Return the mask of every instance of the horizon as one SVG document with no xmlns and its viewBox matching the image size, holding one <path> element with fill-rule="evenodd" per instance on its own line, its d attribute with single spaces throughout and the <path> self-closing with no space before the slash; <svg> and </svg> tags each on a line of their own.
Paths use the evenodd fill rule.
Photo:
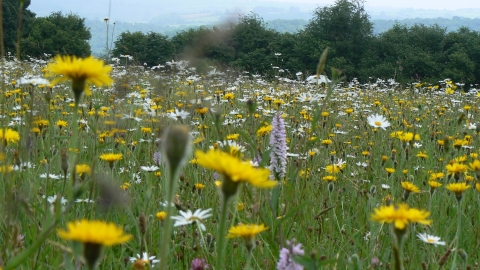
<svg viewBox="0 0 480 270">
<path fill-rule="evenodd" d="M 234 0 L 227 3 L 221 0 L 211 0 L 206 3 L 198 0 L 189 0 L 181 5 L 173 3 L 166 5 L 166 1 L 148 1 L 140 5 L 135 5 L 134 1 L 126 0 L 103 0 L 99 1 L 93 0 L 86 0 L 82 3 L 71 0 L 37 0 L 31 2 L 29 9 L 40 17 L 49 16 L 52 12 L 73 13 L 90 20 L 109 18 L 113 21 L 133 23 L 149 23 L 153 20 L 167 14 L 192 14 L 209 13 L 217 17 L 229 14 L 246 14 L 257 8 L 282 9 L 286 10 L 294 8 L 303 13 L 309 14 L 318 7 L 333 5 L 335 0 L 324 0 L 320 1 L 308 0 L 298 0 L 294 2 L 290 0 Z M 446 0 L 428 0 L 418 1 L 414 0 L 394 1 L 371 0 L 364 3 L 365 9 L 373 19 L 396 19 L 413 18 L 415 14 L 405 11 L 417 11 L 421 13 L 422 18 L 463 16 L 470 18 L 480 17 L 474 9 L 480 9 L 480 1 L 467 0 L 453 6 Z M 284 18 L 280 14 L 278 19 Z M 112 7 L 109 12 L 109 3 Z M 207 3 L 215 3 L 210 5 Z"/>
</svg>

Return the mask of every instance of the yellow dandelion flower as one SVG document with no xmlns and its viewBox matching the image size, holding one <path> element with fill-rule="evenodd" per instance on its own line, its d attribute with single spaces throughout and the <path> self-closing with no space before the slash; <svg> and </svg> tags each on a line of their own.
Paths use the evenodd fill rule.
<svg viewBox="0 0 480 270">
<path fill-rule="evenodd" d="M 241 202 L 237 203 L 237 211 L 243 211 L 244 209 L 244 203 L 239 203 Z"/>
<path fill-rule="evenodd" d="M 14 130 L 10 129 L 0 129 L 0 140 L 4 140 L 7 144 L 14 143 L 18 142 L 20 140 L 20 136 L 18 132 Z"/>
<path fill-rule="evenodd" d="M 44 119 L 39 119 L 35 120 L 31 123 L 35 126 L 37 126 L 41 128 L 45 127 L 49 125 L 49 121 Z"/>
<path fill-rule="evenodd" d="M 392 174 L 396 171 L 395 170 L 394 168 L 385 168 L 385 170 L 389 176 L 390 175 Z"/>
<path fill-rule="evenodd" d="M 126 190 L 132 185 L 128 182 L 126 182 L 120 186 L 121 189 Z"/>
<path fill-rule="evenodd" d="M 199 108 L 195 109 L 195 112 L 203 116 L 204 115 L 209 112 L 209 108 L 207 107 L 202 107 L 204 108 Z"/>
<path fill-rule="evenodd" d="M 230 100 L 234 99 L 235 95 L 232 93 L 227 93 L 226 95 L 225 93 L 224 99 L 229 100 Z"/>
<path fill-rule="evenodd" d="M 328 139 L 325 139 L 321 141 L 322 144 L 327 146 L 331 144 L 332 144 L 332 140 Z"/>
<path fill-rule="evenodd" d="M 167 215 L 168 214 L 164 211 L 159 211 L 161 212 L 157 212 L 156 215 L 157 219 L 161 221 L 165 220 Z"/>
<path fill-rule="evenodd" d="M 68 123 L 66 121 L 62 120 L 58 120 L 56 124 L 56 126 L 58 126 L 60 128 L 67 127 L 68 125 Z"/>
<path fill-rule="evenodd" d="M 105 160 L 103 161 L 113 162 L 117 161 L 122 160 L 123 156 L 122 154 L 106 153 L 108 154 L 104 154 L 100 155 L 100 159 Z"/>
<path fill-rule="evenodd" d="M 403 142 L 409 142 L 413 140 L 420 140 L 420 136 L 411 132 L 402 132 L 402 133 L 397 135 L 397 139 L 398 138 Z"/>
<path fill-rule="evenodd" d="M 414 184 L 408 181 L 402 181 L 401 184 L 402 188 L 406 191 L 414 193 L 416 193 L 420 192 L 420 189 Z"/>
<path fill-rule="evenodd" d="M 439 187 L 443 185 L 439 182 L 434 180 L 429 180 L 428 183 L 430 187 L 430 188 L 434 189 Z"/>
<path fill-rule="evenodd" d="M 227 153 L 216 150 L 210 150 L 205 153 L 199 150 L 195 153 L 198 165 L 208 169 L 212 169 L 221 174 L 230 181 L 238 183 L 243 182 L 248 183 L 259 188 L 273 188 L 279 183 L 269 179 L 270 171 L 264 168 L 255 168 L 248 162 L 243 162 L 239 159 Z"/>
<path fill-rule="evenodd" d="M 465 174 L 464 178 L 466 182 L 470 182 L 476 179 L 472 176 L 467 174 Z"/>
<path fill-rule="evenodd" d="M 54 62 L 48 64 L 47 67 L 46 77 L 53 77 L 58 75 L 62 76 L 57 78 L 52 82 L 53 85 L 66 81 L 72 81 L 72 89 L 75 96 L 76 104 L 78 104 L 79 98 L 86 88 L 89 95 L 88 86 L 92 84 L 98 87 L 105 85 L 111 85 L 113 81 L 109 74 L 113 68 L 109 65 L 105 66 L 102 60 L 96 59 L 92 56 L 85 58 L 78 58 L 75 56 L 62 56 L 58 55 L 54 58 Z"/>
<path fill-rule="evenodd" d="M 91 169 L 89 165 L 85 164 L 77 164 L 76 167 L 76 173 L 80 175 L 80 176 L 84 176 L 86 174 L 90 175 L 91 173 Z"/>
<path fill-rule="evenodd" d="M 325 176 L 321 179 L 324 181 L 328 182 L 332 182 L 337 180 L 337 177 L 336 177 L 332 175 L 329 175 Z"/>
<path fill-rule="evenodd" d="M 464 164 L 459 163 L 455 162 L 452 164 L 448 164 L 447 163 L 446 168 L 448 172 L 448 175 L 457 174 L 463 173 L 467 171 L 467 166 Z"/>
<path fill-rule="evenodd" d="M 141 130 L 143 133 L 152 133 L 152 128 L 146 127 L 142 127 Z"/>
<path fill-rule="evenodd" d="M 100 155 L 100 159 L 109 162 L 109 165 L 110 169 L 113 169 L 114 163 L 116 161 L 122 160 L 123 156 L 122 154 L 107 153 L 105 154 Z M 118 143 L 119 143 L 117 140 L 115 141 Z"/>
<path fill-rule="evenodd" d="M 473 162 L 469 163 L 469 169 L 476 172 L 480 171 L 480 160 L 474 160 Z"/>
<path fill-rule="evenodd" d="M 410 223 L 420 223 L 426 225 L 430 224 L 432 221 L 427 219 L 431 213 L 426 211 L 413 208 L 409 208 L 408 204 L 401 204 L 396 205 L 384 206 L 374 209 L 374 213 L 371 214 L 371 220 L 378 222 L 392 223 L 396 229 L 403 230 Z"/>
<path fill-rule="evenodd" d="M 416 156 L 422 159 L 424 159 L 428 158 L 428 156 L 426 152 L 424 151 L 420 151 Z"/>
<path fill-rule="evenodd" d="M 197 184 L 194 184 L 195 189 L 199 190 L 203 190 L 205 186 L 206 185 L 199 183 L 195 183 Z"/>
<path fill-rule="evenodd" d="M 430 176 L 430 180 L 432 180 L 441 179 L 445 177 L 445 174 L 442 172 L 438 172 L 440 173 L 431 173 Z"/>
<path fill-rule="evenodd" d="M 332 165 L 327 165 L 325 168 L 326 172 L 331 174 L 335 174 L 343 171 L 343 168 L 347 165 L 345 164 L 340 165 L 334 164 Z"/>
<path fill-rule="evenodd" d="M 455 157 L 451 162 L 450 160 L 450 164 L 457 162 L 457 163 L 461 163 L 466 161 L 468 157 L 465 155 L 461 155 L 463 156 Z"/>
<path fill-rule="evenodd" d="M 70 240 L 83 243 L 84 249 L 84 256 L 88 269 L 94 269 L 97 262 L 101 256 L 102 252 L 101 251 L 103 246 L 110 246 L 127 242 L 132 238 L 132 235 L 126 234 L 121 227 L 116 226 L 115 224 L 102 221 L 91 221 L 85 219 L 78 221 L 67 223 L 68 231 L 58 230 L 58 235 L 65 240 Z"/>
<path fill-rule="evenodd" d="M 197 158 L 194 158 L 190 160 L 189 163 L 192 164 L 198 164 Z"/>
<path fill-rule="evenodd" d="M 227 135 L 227 140 L 237 140 L 239 138 L 239 134 L 238 133 L 236 134 L 231 134 Z"/>
<path fill-rule="evenodd" d="M 37 127 L 32 127 L 30 131 L 36 134 L 37 135 L 42 131 Z"/>
<path fill-rule="evenodd" d="M 0 173 L 8 173 L 12 171 L 13 170 L 13 166 L 9 165 L 0 165 Z"/>
<path fill-rule="evenodd" d="M 349 108 L 345 110 L 345 114 L 346 113 L 349 115 L 354 112 L 354 109 L 353 108 Z"/>
<path fill-rule="evenodd" d="M 447 189 L 453 192 L 457 195 L 460 195 L 465 191 L 470 188 L 472 187 L 464 182 L 460 182 L 458 183 L 451 183 L 446 186 Z"/>
<path fill-rule="evenodd" d="M 125 233 L 122 228 L 112 223 L 108 223 L 104 221 L 91 221 L 85 219 L 73 222 L 69 222 L 67 225 L 68 231 L 58 230 L 58 234 L 62 239 L 66 240 L 70 240 L 79 242 L 91 244 L 96 244 L 104 246 L 110 246 L 124 243 L 130 240 L 133 237 L 130 235 Z"/>
<path fill-rule="evenodd" d="M 234 226 L 230 228 L 226 237 L 229 238 L 236 238 L 240 237 L 246 240 L 248 240 L 252 239 L 258 234 L 268 229 L 268 227 L 265 227 L 264 224 L 257 225 L 255 224 L 239 224 L 241 225 Z"/>
<path fill-rule="evenodd" d="M 256 136 L 264 136 L 268 134 L 272 131 L 273 127 L 272 125 L 267 125 L 269 126 L 264 126 L 257 130 L 256 134 L 258 135 Z"/>
</svg>

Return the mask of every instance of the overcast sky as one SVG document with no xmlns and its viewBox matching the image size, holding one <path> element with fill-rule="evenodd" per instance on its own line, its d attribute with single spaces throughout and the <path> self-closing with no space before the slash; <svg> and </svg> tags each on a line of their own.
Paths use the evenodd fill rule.
<svg viewBox="0 0 480 270">
<path fill-rule="evenodd" d="M 226 11 L 224 10 L 237 11 L 247 13 L 255 6 L 276 6 L 284 8 L 291 6 L 300 8 L 301 10 L 309 12 L 320 6 L 333 5 L 336 0 L 182 0 L 178 1 L 164 0 L 31 0 L 30 10 L 37 14 L 37 16 L 47 16 L 53 12 L 60 11 L 66 14 L 71 12 L 83 17 L 91 19 L 102 19 L 108 16 L 108 6 L 111 1 L 111 18 L 115 20 L 129 22 L 145 22 L 163 13 L 168 14 L 173 12 L 181 14 L 202 12 L 215 10 Z M 468 9 L 476 17 L 480 16 L 473 9 L 480 9 L 480 0 L 367 0 L 365 4 L 367 12 L 373 14 L 381 12 L 388 12 L 394 9 L 402 9 L 406 8 L 436 10 L 449 10 Z M 464 16 L 462 12 L 453 15 L 454 16 Z M 438 17 L 446 17 L 445 11 Z M 409 13 L 401 12 L 404 17 Z M 470 17 L 473 15 L 465 15 L 465 17 Z"/>
<path fill-rule="evenodd" d="M 366 6 L 384 7 L 407 8 L 422 9 L 453 10 L 469 8 L 480 8 L 480 0 L 456 0 L 458 1 L 450 0 L 368 0 L 364 2 Z M 319 3 L 334 4 L 336 0 L 298 0 L 295 2 L 315 3 Z M 289 0 L 279 0 L 285 2 L 293 2 L 295 1 Z"/>
</svg>

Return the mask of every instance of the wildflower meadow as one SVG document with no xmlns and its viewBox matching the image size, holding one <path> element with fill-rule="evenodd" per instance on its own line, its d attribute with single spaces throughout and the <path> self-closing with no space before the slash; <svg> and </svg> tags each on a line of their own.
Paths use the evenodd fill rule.
<svg viewBox="0 0 480 270">
<path fill-rule="evenodd" d="M 3 62 L 0 131 L 0 161 L 2 212 L 0 266 L 4 269 L 439 269 L 478 269 L 480 216 L 480 177 L 478 107 L 479 91 L 474 88 L 465 93 L 461 85 L 447 78 L 435 84 L 417 82 L 403 86 L 392 79 L 361 83 L 356 80 L 346 82 L 339 76 L 328 79 L 322 76 L 324 63 L 329 59 L 324 52 L 315 77 L 308 79 L 300 72 L 293 78 L 266 78 L 255 74 L 211 72 L 202 75 L 184 61 L 170 62 L 161 68 L 149 69 L 107 63 L 94 57 L 55 56 L 48 60 L 21 61 L 13 59 Z"/>
</svg>

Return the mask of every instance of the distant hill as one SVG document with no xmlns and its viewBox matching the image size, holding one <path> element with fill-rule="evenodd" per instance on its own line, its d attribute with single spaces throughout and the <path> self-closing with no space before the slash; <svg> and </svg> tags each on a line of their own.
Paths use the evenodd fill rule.
<svg viewBox="0 0 480 270">
<path fill-rule="evenodd" d="M 170 14 L 172 15 L 163 17 L 163 23 L 131 23 L 120 22 L 110 23 L 109 32 L 109 44 L 113 47 L 113 41 L 115 41 L 121 32 L 128 31 L 132 32 L 139 31 L 146 33 L 151 31 L 160 33 L 170 37 L 174 36 L 177 32 L 191 28 L 199 27 L 201 25 L 214 26 L 213 22 L 201 24 L 192 17 L 185 19 L 185 16 Z M 455 16 L 451 18 L 420 18 L 396 20 L 381 20 L 377 19 L 371 20 L 374 26 L 374 34 L 379 34 L 388 30 L 396 23 L 403 24 L 410 26 L 417 24 L 432 25 L 437 24 L 442 27 L 445 27 L 447 31 L 455 31 L 464 26 L 476 31 L 480 31 L 480 18 L 468 18 Z M 86 19 L 85 23 L 90 29 L 92 36 L 90 43 L 92 51 L 95 55 L 99 55 L 105 52 L 106 38 L 106 23 L 102 20 L 90 20 Z M 293 33 L 302 30 L 308 24 L 308 20 L 304 19 L 284 19 L 266 20 L 265 21 L 270 28 L 280 32 L 288 32 Z"/>
<path fill-rule="evenodd" d="M 396 23 L 404 24 L 408 26 L 412 26 L 416 24 L 432 25 L 437 24 L 442 27 L 446 28 L 447 31 L 455 31 L 462 27 L 467 27 L 475 31 L 480 31 L 480 18 L 474 18 L 474 19 L 456 16 L 451 18 L 420 18 L 397 20 L 371 20 L 374 25 L 374 33 L 377 34 L 387 31 L 389 29 Z"/>
</svg>

